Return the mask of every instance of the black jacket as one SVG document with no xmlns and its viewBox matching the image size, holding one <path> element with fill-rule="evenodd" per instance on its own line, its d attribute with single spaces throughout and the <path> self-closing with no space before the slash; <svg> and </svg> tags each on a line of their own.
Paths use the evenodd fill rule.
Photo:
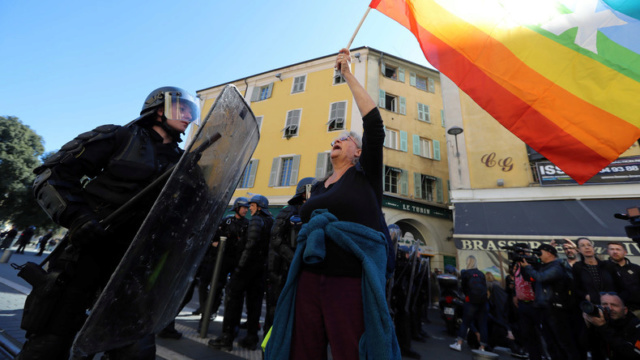
<svg viewBox="0 0 640 360">
<path fill-rule="evenodd" d="M 600 292 L 618 291 L 617 290 L 609 264 L 596 258 L 598 264 L 597 266 L 601 281 L 600 286 L 596 286 L 593 278 L 587 269 L 587 267 L 583 261 L 576 262 L 573 267 L 574 282 L 575 290 L 575 296 L 578 303 L 585 299 L 588 294 L 590 297 L 590 301 L 595 304 L 600 304 Z"/>
<path fill-rule="evenodd" d="M 604 325 L 599 327 L 595 327 L 597 332 L 604 340 L 607 346 L 610 360 L 615 360 L 640 359 L 640 326 L 640 320 L 629 311 L 626 317 L 622 319 L 609 321 Z"/>
<path fill-rule="evenodd" d="M 610 261 L 610 267 L 614 274 L 615 280 L 619 283 L 620 295 L 628 309 L 633 311 L 634 310 L 640 309 L 640 265 L 634 264 L 627 259 L 625 259 L 626 262 L 624 266 L 620 266 L 616 263 Z"/>
</svg>

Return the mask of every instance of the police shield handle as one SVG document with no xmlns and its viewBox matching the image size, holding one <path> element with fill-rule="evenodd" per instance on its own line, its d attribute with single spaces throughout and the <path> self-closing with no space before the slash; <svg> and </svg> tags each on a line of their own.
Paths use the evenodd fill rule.
<svg viewBox="0 0 640 360">
<path fill-rule="evenodd" d="M 207 297 L 206 306 L 204 311 L 202 317 L 200 332 L 200 338 L 206 338 L 209 326 L 210 318 L 215 294 L 217 290 L 218 283 L 218 279 L 220 276 L 221 270 L 222 260 L 227 239 L 225 236 L 221 236 L 218 246 L 218 251 L 216 261 L 210 286 L 210 290 Z"/>
</svg>

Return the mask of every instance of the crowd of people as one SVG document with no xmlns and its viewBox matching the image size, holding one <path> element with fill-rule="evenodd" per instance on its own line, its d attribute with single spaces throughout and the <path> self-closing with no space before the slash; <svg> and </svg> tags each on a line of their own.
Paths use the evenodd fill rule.
<svg viewBox="0 0 640 360">
<path fill-rule="evenodd" d="M 467 260 L 467 270 L 461 271 L 462 289 L 466 296 L 463 323 L 456 342 L 449 347 L 460 352 L 464 338 L 481 350 L 489 350 L 497 346 L 509 346 L 514 356 L 538 360 L 544 357 L 552 359 L 611 359 L 640 359 L 640 320 L 635 316 L 639 313 L 640 287 L 640 266 L 629 262 L 624 244 L 610 241 L 607 245 L 608 260 L 601 260 L 596 255 L 593 242 L 583 236 L 574 242 L 568 239 L 540 245 L 537 249 L 531 249 L 527 243 L 516 244 L 511 250 L 511 264 L 504 289 L 491 273 L 482 274 L 475 266 L 475 260 L 471 255 Z M 560 258 L 557 249 L 561 245 L 565 258 Z M 484 296 L 477 295 L 484 291 Z M 474 282 L 474 278 L 482 280 Z"/>
</svg>

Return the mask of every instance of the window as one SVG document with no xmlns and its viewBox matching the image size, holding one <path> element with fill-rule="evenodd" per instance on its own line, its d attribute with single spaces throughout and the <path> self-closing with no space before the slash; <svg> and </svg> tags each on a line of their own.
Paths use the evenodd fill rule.
<svg viewBox="0 0 640 360">
<path fill-rule="evenodd" d="M 256 121 L 258 128 L 259 133 L 261 131 L 261 127 L 263 120 L 263 116 L 257 116 L 256 119 Z"/>
<path fill-rule="evenodd" d="M 335 85 L 345 83 L 346 81 L 340 72 L 336 70 L 335 72 L 334 70 L 333 85 Z"/>
<path fill-rule="evenodd" d="M 381 65 L 381 71 L 383 75 L 384 76 L 390 79 L 399 81 L 404 83 L 405 79 L 405 76 L 404 69 L 396 66 L 388 65 L 383 62 Z"/>
<path fill-rule="evenodd" d="M 321 152 L 323 153 L 318 153 L 315 178 L 320 179 L 325 177 L 334 170 L 333 169 L 330 159 L 330 152 Z"/>
<path fill-rule="evenodd" d="M 273 159 L 269 183 L 268 187 L 295 186 L 297 183 L 298 173 L 300 161 L 300 155 L 291 155 L 289 156 L 277 157 Z"/>
<path fill-rule="evenodd" d="M 437 140 L 422 138 L 418 135 L 413 135 L 413 153 L 420 156 L 431 159 L 437 160 L 441 160 L 440 155 L 440 142 Z"/>
<path fill-rule="evenodd" d="M 410 73 L 410 85 L 422 90 L 427 91 L 433 93 L 435 93 L 435 82 L 432 78 L 428 77 L 424 77 L 416 74 L 417 73 Z"/>
<path fill-rule="evenodd" d="M 256 174 L 257 169 L 259 161 L 260 160 L 256 159 L 250 161 L 247 165 L 239 182 L 238 187 L 241 188 L 252 188 L 254 185 Z"/>
<path fill-rule="evenodd" d="M 421 103 L 417 103 L 418 113 L 418 120 L 423 121 L 430 123 L 431 122 L 430 115 L 430 110 L 429 106 Z"/>
<path fill-rule="evenodd" d="M 287 117 L 286 119 L 285 128 L 282 130 L 284 134 L 283 136 L 288 139 L 293 136 L 298 136 L 298 130 L 300 122 L 301 113 L 301 109 L 297 109 L 293 110 L 287 112 Z"/>
<path fill-rule="evenodd" d="M 430 201 L 436 201 L 439 203 L 443 203 L 444 200 L 443 193 L 442 179 L 432 176 L 418 173 L 414 173 L 415 198 Z"/>
<path fill-rule="evenodd" d="M 408 195 L 408 191 L 407 172 L 401 169 L 385 165 L 384 191 L 386 192 L 400 194 L 404 195 Z"/>
<path fill-rule="evenodd" d="M 251 97 L 252 102 L 265 100 L 271 97 L 273 87 L 273 83 L 270 83 L 270 84 L 262 86 L 256 86 L 253 90 Z"/>
<path fill-rule="evenodd" d="M 384 146 L 390 148 L 398 150 L 398 141 L 397 136 L 398 138 L 398 132 L 394 130 L 388 129 L 385 128 L 385 137 Z"/>
<path fill-rule="evenodd" d="M 347 101 L 339 102 L 330 104 L 330 112 L 328 124 L 328 131 L 344 130 L 345 128 L 346 111 Z"/>
<path fill-rule="evenodd" d="M 387 110 L 405 115 L 406 115 L 406 98 L 397 96 L 395 95 L 386 93 L 384 90 L 380 89 L 379 92 L 379 102 L 378 106 Z"/>
<path fill-rule="evenodd" d="M 295 93 L 303 92 L 305 89 L 306 79 L 306 75 L 301 75 L 303 76 L 298 76 L 294 78 L 293 84 L 291 92 L 292 94 Z"/>
</svg>

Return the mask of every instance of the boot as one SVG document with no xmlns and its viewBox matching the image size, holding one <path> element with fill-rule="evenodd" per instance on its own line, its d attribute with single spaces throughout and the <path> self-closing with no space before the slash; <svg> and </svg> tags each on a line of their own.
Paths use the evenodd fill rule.
<svg viewBox="0 0 640 360">
<path fill-rule="evenodd" d="M 176 321 L 172 322 L 163 329 L 156 335 L 161 338 L 179 339 L 182 337 L 182 333 L 178 332 L 175 328 L 175 322 Z"/>
<path fill-rule="evenodd" d="M 257 348 L 258 343 L 259 339 L 257 335 L 258 334 L 247 334 L 239 343 L 239 345 L 244 348 L 250 350 L 256 350 Z"/>
<path fill-rule="evenodd" d="M 220 337 L 213 339 L 209 340 L 208 345 L 209 346 L 215 349 L 223 350 L 228 351 L 232 351 L 233 347 L 233 337 L 229 334 L 223 333 Z"/>
</svg>

